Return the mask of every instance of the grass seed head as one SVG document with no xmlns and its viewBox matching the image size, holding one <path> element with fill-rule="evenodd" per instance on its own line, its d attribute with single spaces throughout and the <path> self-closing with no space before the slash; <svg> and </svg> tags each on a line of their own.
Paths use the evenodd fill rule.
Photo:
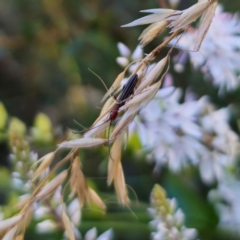
<svg viewBox="0 0 240 240">
<path fill-rule="evenodd" d="M 121 162 L 119 162 L 117 172 L 116 170 L 116 175 L 114 179 L 114 184 L 117 195 L 120 202 L 121 203 L 124 205 L 128 205 L 130 201 L 128 197 L 128 194 L 125 182 L 125 180 L 122 168 Z"/>
<path fill-rule="evenodd" d="M 171 14 L 175 12 L 175 10 L 169 9 L 151 9 L 147 10 L 142 10 L 141 12 L 153 13 L 149 15 L 136 20 L 128 24 L 121 26 L 124 27 L 131 27 L 139 25 L 143 25 L 153 23 L 162 21 L 167 17 L 171 15 Z"/>
<path fill-rule="evenodd" d="M 105 211 L 106 207 L 104 203 L 98 195 L 94 190 L 88 187 L 87 195 L 86 197 L 89 204 L 91 204 L 95 205 L 99 207 L 104 211 Z"/>
<path fill-rule="evenodd" d="M 169 59 L 169 56 L 166 56 L 157 63 L 150 72 L 146 74 L 146 76 L 142 79 L 141 83 L 137 88 L 135 91 L 135 95 L 136 95 L 142 91 L 145 88 L 151 85 L 159 76 L 163 71 L 167 64 Z"/>
<path fill-rule="evenodd" d="M 51 195 L 58 187 L 62 185 L 62 184 L 66 178 L 68 174 L 68 170 L 65 170 L 63 171 L 55 177 L 55 178 L 45 185 L 35 197 L 36 202 L 37 201 L 45 199 Z"/>
<path fill-rule="evenodd" d="M 27 225 L 29 224 L 32 218 L 33 212 L 34 209 L 32 204 L 28 204 L 25 208 L 23 208 L 22 212 L 24 212 L 24 217 L 22 221 L 18 224 L 17 233 L 21 235 L 25 235 L 24 234 L 26 230 Z"/>
<path fill-rule="evenodd" d="M 112 141 L 120 134 L 126 129 L 133 120 L 137 113 L 139 109 L 139 105 L 135 105 L 131 107 L 130 107 L 124 114 L 114 128 L 113 132 L 111 133 L 110 140 Z"/>
<path fill-rule="evenodd" d="M 84 134 L 84 138 L 89 138 L 93 136 L 95 136 L 103 132 L 108 127 L 110 122 L 109 117 L 109 112 L 111 111 L 107 112 L 105 116 L 97 121 L 95 121 L 94 125 Z M 105 143 L 104 142 L 100 143 L 101 144 Z M 96 139 L 100 139 L 102 138 L 98 138 Z"/>
<path fill-rule="evenodd" d="M 71 166 L 70 185 L 71 192 L 70 194 L 70 198 L 73 197 L 74 194 L 77 193 L 79 201 L 81 207 L 83 207 L 85 200 L 87 189 L 87 184 L 83 172 L 82 174 L 80 158 L 78 155 L 73 161 Z"/>
<path fill-rule="evenodd" d="M 55 153 L 53 152 L 51 153 L 50 153 L 41 158 L 42 159 L 41 163 L 37 169 L 32 176 L 32 181 L 35 181 L 50 165 L 54 159 L 55 155 Z"/>
<path fill-rule="evenodd" d="M 60 144 L 59 145 L 60 148 L 89 148 L 101 145 L 105 143 L 106 143 L 107 140 L 106 139 L 98 138 L 90 138 L 86 137 L 84 138 L 76 139 L 65 142 L 64 142 Z"/>
<path fill-rule="evenodd" d="M 15 226 L 24 218 L 24 214 L 20 214 L 15 216 L 14 216 L 8 219 L 7 219 L 0 221 L 0 233 Z"/>
<path fill-rule="evenodd" d="M 210 6 L 208 8 L 203 16 L 203 17 L 197 31 L 197 35 L 194 48 L 194 49 L 192 50 L 197 51 L 200 49 L 201 44 L 207 33 L 210 26 L 216 10 L 218 3 L 218 1 L 216 0 L 214 0 Z"/>
<path fill-rule="evenodd" d="M 118 170 L 118 166 L 121 161 L 122 145 L 123 136 L 121 135 L 119 136 L 118 136 L 113 145 L 111 149 L 109 158 L 108 163 L 108 185 L 110 185 L 116 176 L 117 170 Z"/>
<path fill-rule="evenodd" d="M 15 235 L 17 231 L 17 226 L 11 229 L 6 233 L 2 239 L 3 240 L 13 240 Z"/>
<path fill-rule="evenodd" d="M 141 39 L 141 46 L 143 47 L 145 46 L 155 38 L 166 28 L 169 23 L 168 21 L 163 21 L 161 22 L 153 23 L 143 31 L 139 38 L 140 41 Z"/>
<path fill-rule="evenodd" d="M 170 25 L 168 26 L 172 28 L 171 32 L 174 32 L 180 29 L 183 29 L 193 22 L 197 20 L 206 10 L 210 5 L 212 3 L 207 0 L 206 1 L 202 1 L 195 4 L 189 8 L 183 11 L 183 12 L 176 21 L 172 21 Z"/>
</svg>

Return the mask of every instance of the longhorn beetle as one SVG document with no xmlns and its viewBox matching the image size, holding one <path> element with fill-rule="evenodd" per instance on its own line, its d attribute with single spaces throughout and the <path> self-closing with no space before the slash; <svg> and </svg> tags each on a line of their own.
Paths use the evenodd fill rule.
<svg viewBox="0 0 240 240">
<path fill-rule="evenodd" d="M 119 110 L 125 103 L 128 97 L 132 94 L 135 87 L 137 83 L 138 79 L 138 75 L 136 74 L 135 74 L 131 76 L 126 84 L 124 85 L 123 90 L 119 98 L 117 103 L 111 112 L 110 115 L 109 119 L 111 122 L 115 120 L 118 114 Z"/>
<path fill-rule="evenodd" d="M 124 86 L 122 92 L 120 96 L 117 100 L 117 102 L 110 114 L 109 119 L 110 122 L 109 129 L 110 130 L 111 125 L 113 121 L 117 118 L 119 110 L 126 102 L 126 101 L 131 95 L 132 94 L 135 87 L 137 83 L 138 79 L 138 75 L 136 74 L 135 74 L 131 76 L 128 81 Z M 109 151 L 109 155 L 112 160 L 114 159 L 111 157 L 110 148 Z M 109 130 L 108 133 L 110 132 Z M 108 138 L 109 140 L 109 135 Z"/>
<path fill-rule="evenodd" d="M 131 76 L 128 81 L 124 86 L 121 94 L 119 98 L 116 100 L 117 102 L 113 109 L 114 110 L 111 110 L 109 118 L 107 121 L 110 121 L 110 127 L 113 121 L 117 118 L 119 111 L 120 108 L 125 104 L 127 99 L 131 96 L 136 85 L 138 80 L 138 76 L 139 75 L 135 74 Z M 99 125 L 89 129 L 90 130 L 96 128 L 105 123 L 105 122 Z M 72 133 L 76 133 L 77 134 L 81 132 L 82 131 L 75 131 Z"/>
</svg>

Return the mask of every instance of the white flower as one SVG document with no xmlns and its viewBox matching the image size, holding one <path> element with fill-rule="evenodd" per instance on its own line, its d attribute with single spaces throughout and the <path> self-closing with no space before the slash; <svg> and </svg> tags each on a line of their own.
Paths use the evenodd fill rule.
<svg viewBox="0 0 240 240">
<path fill-rule="evenodd" d="M 12 183 L 15 188 L 22 188 L 24 186 L 24 182 L 19 178 L 15 178 L 15 176 L 12 180 Z"/>
<path fill-rule="evenodd" d="M 38 160 L 38 153 L 37 153 L 33 151 L 32 150 L 29 154 L 29 156 L 31 163 L 35 164 L 34 163 Z"/>
<path fill-rule="evenodd" d="M 211 151 L 213 152 L 210 152 L 204 156 L 201 157 L 201 161 L 199 163 L 199 167 L 200 175 L 202 179 L 206 184 L 210 184 L 214 182 L 215 180 L 219 180 L 223 178 L 224 176 L 225 167 L 230 164 L 230 158 L 228 155 L 219 153 L 215 151 Z"/>
<path fill-rule="evenodd" d="M 91 229 L 87 231 L 87 232 L 84 237 L 84 240 L 95 240 L 97 236 L 97 231 L 96 227 L 95 227 Z"/>
<path fill-rule="evenodd" d="M 37 220 L 41 219 L 47 216 L 48 213 L 49 215 L 49 208 L 41 205 L 40 204 L 36 204 L 35 208 L 36 210 L 34 212 L 34 218 Z"/>
<path fill-rule="evenodd" d="M 63 197 L 62 194 L 62 186 L 59 186 L 55 192 L 54 191 L 53 197 L 54 198 L 52 198 L 55 204 L 60 205 L 62 202 Z"/>
<path fill-rule="evenodd" d="M 79 201 L 76 197 L 68 206 L 67 211 L 68 209 L 69 216 L 72 222 L 77 226 L 79 224 L 81 217 L 81 208 L 79 202 Z"/>
<path fill-rule="evenodd" d="M 37 224 L 36 227 L 36 231 L 39 233 L 43 233 L 50 232 L 54 231 L 57 227 L 56 223 L 54 221 L 50 220 L 46 220 L 42 221 L 43 222 Z"/>
<path fill-rule="evenodd" d="M 113 238 L 113 231 L 114 230 L 110 229 L 106 231 L 99 236 L 96 240 L 112 240 Z"/>
<path fill-rule="evenodd" d="M 122 43 L 118 43 L 118 49 L 120 53 L 121 56 L 116 58 L 117 63 L 121 66 L 125 68 L 130 62 L 138 60 L 143 58 L 143 52 L 142 48 L 138 45 L 132 54 L 131 52 L 127 46 Z M 130 72 L 133 72 L 138 64 L 137 62 L 133 64 L 132 64 L 129 69 Z"/>
<path fill-rule="evenodd" d="M 240 224 L 240 206 L 239 202 L 240 196 L 240 181 L 233 177 L 228 174 L 226 174 L 225 178 L 223 179 L 224 180 L 219 182 L 218 188 L 215 190 L 211 190 L 209 194 L 209 198 L 211 201 L 216 203 L 216 208 L 219 214 L 220 218 L 219 226 L 221 227 L 233 229 L 238 232 L 238 233 L 240 237 L 240 232 L 239 228 Z"/>
<path fill-rule="evenodd" d="M 176 226 L 179 226 L 183 225 L 185 218 L 185 216 L 181 209 L 177 209 L 177 210 L 174 215 L 174 218 Z"/>
<path fill-rule="evenodd" d="M 215 180 L 221 180 L 224 176 L 225 168 L 232 165 L 234 163 L 237 153 L 238 144 L 239 140 L 237 134 L 232 131 L 228 123 L 229 109 L 227 108 L 223 108 L 215 111 L 213 109 L 205 116 L 200 119 L 201 124 L 203 132 L 206 137 L 206 143 L 212 149 L 208 154 L 201 156 L 201 160 L 199 163 L 199 167 L 200 173 L 202 178 L 205 183 L 211 183 Z M 210 108 L 207 104 L 206 107 Z"/>
<path fill-rule="evenodd" d="M 119 51 L 121 56 L 124 57 L 128 58 L 131 54 L 131 52 L 128 47 L 124 44 L 120 42 L 117 44 L 118 48 Z"/>
<path fill-rule="evenodd" d="M 83 239 L 82 238 L 80 231 L 75 227 L 73 223 L 71 223 L 73 231 L 75 238 L 79 239 Z M 67 231 L 65 231 L 63 235 L 64 239 L 65 240 L 65 239 L 68 240 L 70 239 Z"/>
<path fill-rule="evenodd" d="M 196 229 L 190 228 L 192 229 L 188 228 L 182 227 L 181 231 L 182 233 L 183 239 L 196 239 L 197 237 L 197 233 Z"/>
</svg>

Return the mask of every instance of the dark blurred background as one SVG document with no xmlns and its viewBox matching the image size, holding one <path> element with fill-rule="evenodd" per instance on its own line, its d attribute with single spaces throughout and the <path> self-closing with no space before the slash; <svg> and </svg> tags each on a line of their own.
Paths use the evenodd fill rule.
<svg viewBox="0 0 240 240">
<path fill-rule="evenodd" d="M 138 12 L 144 9 L 158 8 L 160 4 L 155 0 L 142 1 L 90 0 L 0 0 L 0 100 L 5 106 L 9 115 L 19 118 L 29 127 L 33 126 L 35 114 L 42 112 L 50 117 L 54 129 L 58 127 L 62 130 L 56 137 L 56 142 L 62 138 L 61 134 L 69 128 L 82 129 L 72 120 L 75 119 L 86 127 L 90 126 L 99 113 L 100 101 L 105 91 L 102 83 L 87 69 L 90 68 L 102 78 L 109 87 L 122 69 L 116 64 L 116 59 L 119 55 L 116 43 L 123 42 L 133 51 L 138 43 L 137 39 L 144 27 L 122 28 L 120 26 L 144 15 Z M 216 231 L 218 218 L 213 206 L 208 203 L 207 198 L 208 188 L 201 183 L 196 169 L 191 169 L 179 175 L 173 174 L 166 169 L 159 175 L 152 175 L 153 166 L 146 163 L 145 156 L 136 154 L 136 149 L 141 148 L 133 136 L 128 147 L 124 152 L 123 163 L 127 183 L 135 190 L 140 203 L 131 207 L 136 216 L 129 209 L 121 208 L 117 202 L 108 205 L 108 214 L 103 217 L 83 210 L 83 217 L 80 230 L 83 234 L 94 225 L 102 232 L 112 227 L 115 232 L 115 239 L 148 239 L 150 234 L 147 223 L 151 220 L 146 211 L 149 202 L 149 196 L 154 183 L 159 183 L 165 187 L 169 197 L 177 197 L 180 206 L 186 214 L 186 226 L 198 228 L 201 239 L 207 240 L 236 239 Z M 208 94 L 217 106 L 226 106 L 233 102 L 238 106 L 240 102 L 239 96 L 239 89 L 219 100 L 216 88 L 207 86 L 202 79 L 201 73 L 190 73 L 190 67 L 180 74 L 173 72 L 175 84 L 185 89 L 190 83 L 199 96 Z M 84 171 L 87 177 L 106 177 L 106 172 L 108 149 L 83 152 Z M 106 185 L 106 179 L 92 180 L 106 199 L 114 194 L 112 188 L 108 189 Z M 9 148 L 6 141 L 0 141 L 0 163 L 6 165 L 8 161 Z M 240 1 L 233 1 L 221 0 L 226 11 L 234 12 L 240 8 Z M 194 4 L 196 0 L 181 0 L 177 9 L 184 9 Z M 25 239 L 43 239 L 43 236 L 34 235 L 34 223 Z M 164 37 L 160 36 L 146 47 L 145 53 L 154 48 Z M 50 147 L 33 146 L 38 150 L 43 152 Z M 44 239 L 55 239 L 52 235 Z M 190 79 L 190 77 L 198 80 L 202 83 Z M 135 195 L 129 190 L 131 197 Z"/>
</svg>

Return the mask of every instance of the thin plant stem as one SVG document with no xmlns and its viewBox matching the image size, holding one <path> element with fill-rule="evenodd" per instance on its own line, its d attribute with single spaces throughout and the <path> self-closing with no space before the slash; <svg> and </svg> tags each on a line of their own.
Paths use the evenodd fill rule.
<svg viewBox="0 0 240 240">
<path fill-rule="evenodd" d="M 52 216 L 56 219 L 58 227 L 62 230 L 64 231 L 65 229 L 64 224 L 61 218 L 55 209 L 52 205 L 52 204 L 49 198 L 44 201 L 47 206 L 49 209 Z"/>
<path fill-rule="evenodd" d="M 152 61 L 170 41 L 176 37 L 181 31 L 182 30 L 179 30 L 175 32 L 170 36 L 161 44 L 158 46 L 147 56 L 146 57 L 144 60 L 148 61 Z"/>
</svg>

